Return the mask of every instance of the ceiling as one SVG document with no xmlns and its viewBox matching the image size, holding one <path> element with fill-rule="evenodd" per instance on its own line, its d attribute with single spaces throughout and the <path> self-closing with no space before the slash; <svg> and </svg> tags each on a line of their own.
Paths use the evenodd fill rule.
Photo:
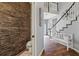
<svg viewBox="0 0 79 59">
<path fill-rule="evenodd" d="M 45 20 L 49 19 L 53 18 L 52 19 L 57 17 L 57 14 L 47 13 L 49 12 L 44 12 L 44 18 Z"/>
</svg>

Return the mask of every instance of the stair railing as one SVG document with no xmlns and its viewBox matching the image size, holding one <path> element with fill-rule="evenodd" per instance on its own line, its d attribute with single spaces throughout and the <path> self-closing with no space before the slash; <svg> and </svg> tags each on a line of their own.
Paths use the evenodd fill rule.
<svg viewBox="0 0 79 59">
<path fill-rule="evenodd" d="M 74 7 L 76 7 L 76 3 L 74 1 L 71 6 L 69 8 L 61 17 L 50 29 L 48 29 L 50 33 L 50 36 L 51 36 L 51 33 L 52 31 L 51 31 L 53 28 L 56 27 L 57 24 L 59 26 L 58 24 L 59 24 L 59 23 L 61 20 L 64 20 L 64 21 L 66 20 L 67 21 L 67 20 L 71 20 L 69 19 L 69 16 L 71 19 L 75 19 L 76 18 L 76 16 L 78 16 L 79 13 L 77 15 L 75 15 L 75 11 L 74 11 L 75 10 Z M 57 30 L 56 33 L 60 33 L 60 31 L 58 32 Z M 73 17 L 75 15 L 75 17 Z M 78 6 L 77 7 L 78 7 Z M 74 9 L 74 10 L 73 10 Z"/>
<path fill-rule="evenodd" d="M 54 27 L 61 21 L 64 16 L 67 17 L 68 17 L 70 11 L 75 4 L 75 2 L 73 2 L 71 6 L 70 6 L 68 10 L 67 8 L 67 10 L 61 17 L 50 29 L 50 30 Z M 71 13 L 73 13 L 72 11 Z"/>
</svg>

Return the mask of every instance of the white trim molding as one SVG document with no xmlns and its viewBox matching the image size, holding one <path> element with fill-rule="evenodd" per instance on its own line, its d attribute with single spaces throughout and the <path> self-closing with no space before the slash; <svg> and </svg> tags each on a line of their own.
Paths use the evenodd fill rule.
<svg viewBox="0 0 79 59">
<path fill-rule="evenodd" d="M 40 57 L 44 51 L 44 47 L 39 54 Z"/>
</svg>

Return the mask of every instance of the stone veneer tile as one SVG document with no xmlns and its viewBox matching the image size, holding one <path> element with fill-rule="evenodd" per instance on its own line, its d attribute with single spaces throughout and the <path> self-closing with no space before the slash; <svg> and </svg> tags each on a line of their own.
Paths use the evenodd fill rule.
<svg viewBox="0 0 79 59">
<path fill-rule="evenodd" d="M 30 3 L 0 3 L 0 54 L 1 56 L 5 56 L 8 55 L 6 56 L 16 55 L 25 49 L 26 49 L 26 45 L 27 43 L 30 39 L 30 30 L 31 16 L 31 7 Z"/>
</svg>

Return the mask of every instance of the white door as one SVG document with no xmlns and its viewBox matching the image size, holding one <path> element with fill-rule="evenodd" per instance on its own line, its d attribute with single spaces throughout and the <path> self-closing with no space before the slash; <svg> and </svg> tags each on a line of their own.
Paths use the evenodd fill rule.
<svg viewBox="0 0 79 59">
<path fill-rule="evenodd" d="M 44 40 L 43 37 L 45 37 L 43 36 L 45 34 L 43 32 L 44 29 L 43 29 L 43 22 L 41 22 L 42 23 L 40 27 L 40 20 L 41 18 L 38 17 L 41 17 L 39 15 L 40 13 L 39 11 L 41 7 L 41 10 L 42 12 L 41 13 L 43 15 L 43 5 L 44 3 L 43 2 L 35 2 L 35 3 L 34 2 L 32 3 L 32 22 L 31 22 L 32 55 L 40 55 L 40 54 L 43 48 L 44 48 Z M 43 21 L 43 19 L 42 20 Z M 43 17 L 42 18 L 43 18 Z"/>
</svg>

